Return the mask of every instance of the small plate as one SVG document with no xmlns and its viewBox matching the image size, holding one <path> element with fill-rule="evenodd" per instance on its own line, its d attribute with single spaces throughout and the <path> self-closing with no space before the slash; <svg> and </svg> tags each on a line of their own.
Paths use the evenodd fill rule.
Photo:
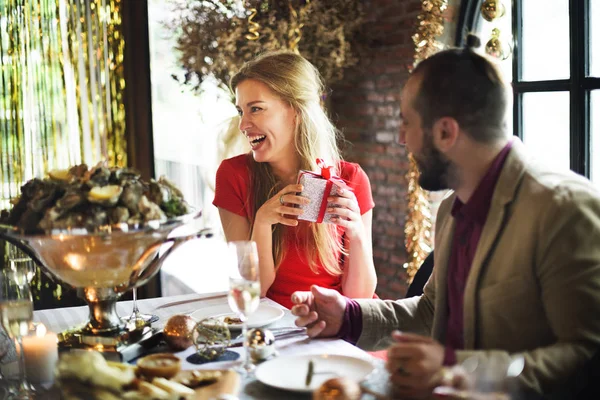
<svg viewBox="0 0 600 400">
<path fill-rule="evenodd" d="M 374 369 L 373 364 L 366 360 L 349 356 L 325 354 L 321 355 L 305 355 L 283 356 L 264 362 L 257 367 L 255 373 L 256 379 L 266 385 L 289 391 L 311 393 L 327 380 L 336 377 L 345 377 L 357 382 L 364 380 Z M 309 361 L 313 360 L 314 373 L 309 386 L 306 385 Z"/>
<path fill-rule="evenodd" d="M 271 305 L 260 303 L 258 309 L 248 317 L 248 328 L 254 328 L 266 326 L 282 318 L 285 314 L 283 309 Z M 191 316 L 198 321 L 210 317 L 219 319 L 220 321 L 224 321 L 226 317 L 237 318 L 237 314 L 231 311 L 228 305 L 221 305 L 217 306 L 203 308 L 192 313 Z M 242 329 L 242 323 L 227 323 L 226 325 L 231 329 Z"/>
</svg>

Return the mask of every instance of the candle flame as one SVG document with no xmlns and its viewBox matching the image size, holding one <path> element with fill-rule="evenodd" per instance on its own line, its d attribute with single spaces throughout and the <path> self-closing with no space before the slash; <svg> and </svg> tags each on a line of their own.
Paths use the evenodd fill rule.
<svg viewBox="0 0 600 400">
<path fill-rule="evenodd" d="M 47 331 L 47 329 L 44 324 L 41 323 L 36 326 L 36 336 L 39 337 L 43 337 L 46 335 Z"/>
</svg>

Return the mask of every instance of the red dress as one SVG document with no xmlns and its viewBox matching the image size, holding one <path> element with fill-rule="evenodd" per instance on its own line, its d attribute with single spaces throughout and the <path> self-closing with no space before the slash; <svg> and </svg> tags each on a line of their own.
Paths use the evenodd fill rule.
<svg viewBox="0 0 600 400">
<path fill-rule="evenodd" d="M 275 279 L 267 293 L 267 297 L 286 307 L 291 308 L 291 294 L 299 290 L 303 291 L 310 290 L 310 286 L 314 284 L 342 292 L 341 283 L 341 275 L 335 276 L 328 273 L 323 266 L 319 264 L 319 273 L 315 273 L 310 269 L 307 257 L 315 254 L 306 250 L 305 244 L 308 238 L 308 227 L 311 222 L 299 221 L 298 227 L 285 227 L 284 232 L 287 245 L 287 252 L 277 271 Z M 215 197 L 213 203 L 216 207 L 221 208 L 251 220 L 252 210 L 248 193 L 250 181 L 250 173 L 247 153 L 232 158 L 224 160 L 219 167 L 216 174 Z M 370 183 L 366 174 L 358 164 L 341 161 L 339 170 L 339 174 L 353 190 L 356 197 L 362 214 L 366 213 L 374 207 Z M 338 228 L 340 240 L 343 233 L 343 228 Z"/>
</svg>

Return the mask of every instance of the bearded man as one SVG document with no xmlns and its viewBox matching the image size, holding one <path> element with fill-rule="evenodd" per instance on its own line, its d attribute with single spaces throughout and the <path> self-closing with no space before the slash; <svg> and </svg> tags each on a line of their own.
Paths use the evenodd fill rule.
<svg viewBox="0 0 600 400">
<path fill-rule="evenodd" d="M 411 74 L 401 94 L 402 123 L 399 138 L 413 154 L 420 171 L 420 185 L 427 190 L 453 189 L 439 207 L 436 224 L 434 269 L 422 296 L 399 300 L 351 300 L 331 291 L 314 286 L 311 292 L 297 292 L 292 297 L 297 326 L 307 326 L 311 336 L 341 337 L 367 350 L 388 349 L 388 369 L 399 396 L 426 397 L 443 381 L 443 367 L 455 365 L 472 356 L 478 356 L 480 361 L 522 358 L 525 366 L 518 378 L 521 393 L 557 398 L 574 398 L 588 382 L 584 381 L 600 344 L 600 195 L 588 180 L 569 171 L 560 171 L 538 164 L 528 155 L 522 142 L 507 132 L 506 116 L 510 93 L 495 65 L 470 47 L 440 52 L 420 63 Z"/>
</svg>

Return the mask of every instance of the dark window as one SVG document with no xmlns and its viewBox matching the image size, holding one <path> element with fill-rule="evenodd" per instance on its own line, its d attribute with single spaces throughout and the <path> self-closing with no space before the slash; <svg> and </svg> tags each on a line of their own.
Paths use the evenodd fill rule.
<svg viewBox="0 0 600 400">
<path fill-rule="evenodd" d="M 600 2 L 593 0 L 549 0 L 543 2 L 543 7 L 536 1 L 512 0 L 500 0 L 507 8 L 503 16 L 487 22 L 481 14 L 482 0 L 472 0 L 462 2 L 459 24 L 462 32 L 475 31 L 481 38 L 484 46 L 491 37 L 493 28 L 500 30 L 500 39 L 505 45 L 505 61 L 499 61 L 501 68 L 512 82 L 514 91 L 514 103 L 512 113 L 513 132 L 520 137 L 540 160 L 561 167 L 569 167 L 574 171 L 589 178 L 600 187 L 600 124 L 598 115 L 600 111 L 600 18 Z M 458 36 L 456 45 L 462 45 L 464 40 L 463 34 Z"/>
</svg>

